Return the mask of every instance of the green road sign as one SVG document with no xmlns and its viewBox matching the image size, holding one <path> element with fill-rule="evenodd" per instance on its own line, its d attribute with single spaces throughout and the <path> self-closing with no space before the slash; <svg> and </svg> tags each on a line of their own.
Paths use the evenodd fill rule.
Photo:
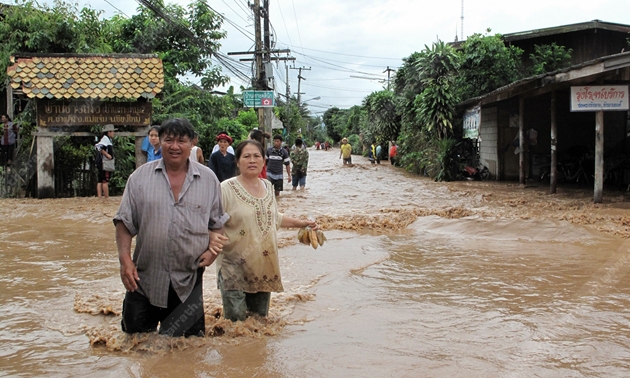
<svg viewBox="0 0 630 378">
<path fill-rule="evenodd" d="M 273 107 L 275 104 L 274 95 L 274 91 L 242 91 L 243 99 L 245 107 L 256 107 L 254 108 L 263 107 Z"/>
</svg>

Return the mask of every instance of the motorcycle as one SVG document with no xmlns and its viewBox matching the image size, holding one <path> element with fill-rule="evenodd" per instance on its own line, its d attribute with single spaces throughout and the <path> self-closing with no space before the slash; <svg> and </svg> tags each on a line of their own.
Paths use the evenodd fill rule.
<svg viewBox="0 0 630 378">
<path fill-rule="evenodd" d="M 489 178 L 489 169 L 483 164 L 479 163 L 476 168 L 469 165 L 464 165 L 460 172 L 463 177 L 469 180 L 485 180 Z"/>
</svg>

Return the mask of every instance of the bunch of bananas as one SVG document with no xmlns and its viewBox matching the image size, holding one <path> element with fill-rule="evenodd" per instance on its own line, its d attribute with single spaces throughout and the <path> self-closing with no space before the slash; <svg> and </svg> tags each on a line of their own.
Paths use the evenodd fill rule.
<svg viewBox="0 0 630 378">
<path fill-rule="evenodd" d="M 324 234 L 321 230 L 314 230 L 309 226 L 302 228 L 298 231 L 298 238 L 299 242 L 307 245 L 311 245 L 315 249 L 317 249 L 319 245 L 323 246 L 325 241 L 327 240 Z"/>
</svg>

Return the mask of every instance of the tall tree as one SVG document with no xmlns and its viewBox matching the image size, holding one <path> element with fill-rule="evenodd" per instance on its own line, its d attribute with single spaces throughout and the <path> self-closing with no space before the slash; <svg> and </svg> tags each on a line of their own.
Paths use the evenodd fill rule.
<svg viewBox="0 0 630 378">
<path fill-rule="evenodd" d="M 397 100 L 393 91 L 385 90 L 377 92 L 373 92 L 364 99 L 363 104 L 363 108 L 367 114 L 368 126 L 368 130 L 378 144 L 388 141 L 397 139 L 400 129 L 400 124 L 401 118 L 397 108 Z M 371 141 L 365 141 L 368 143 Z"/>
<path fill-rule="evenodd" d="M 461 52 L 462 60 L 461 69 L 457 78 L 457 86 L 461 91 L 460 98 L 463 100 L 481 95 L 520 79 L 523 75 L 523 70 L 520 58 L 523 52 L 520 48 L 513 46 L 506 46 L 500 34 L 490 35 L 473 34 L 464 42 Z"/>
<path fill-rule="evenodd" d="M 416 98 L 414 103 L 420 125 L 429 132 L 436 132 L 438 139 L 444 139 L 452 133 L 454 112 L 458 99 L 454 84 L 455 75 L 460 66 L 459 57 L 451 46 L 442 41 L 438 41 L 430 47 L 425 45 L 425 49 L 419 56 L 415 64 L 419 72 L 424 89 Z"/>
</svg>

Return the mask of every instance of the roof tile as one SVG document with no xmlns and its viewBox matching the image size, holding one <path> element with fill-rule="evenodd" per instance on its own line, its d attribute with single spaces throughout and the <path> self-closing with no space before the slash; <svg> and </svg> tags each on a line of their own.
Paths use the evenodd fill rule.
<svg viewBox="0 0 630 378">
<path fill-rule="evenodd" d="M 21 88 L 26 97 L 49 98 L 137 98 L 141 97 L 150 98 L 161 92 L 164 85 L 162 61 L 155 57 L 118 57 L 98 55 L 86 55 L 82 56 L 43 56 L 23 57 L 17 56 L 17 62 L 7 68 L 7 74 L 11 81 L 11 86 L 16 89 Z"/>
</svg>

